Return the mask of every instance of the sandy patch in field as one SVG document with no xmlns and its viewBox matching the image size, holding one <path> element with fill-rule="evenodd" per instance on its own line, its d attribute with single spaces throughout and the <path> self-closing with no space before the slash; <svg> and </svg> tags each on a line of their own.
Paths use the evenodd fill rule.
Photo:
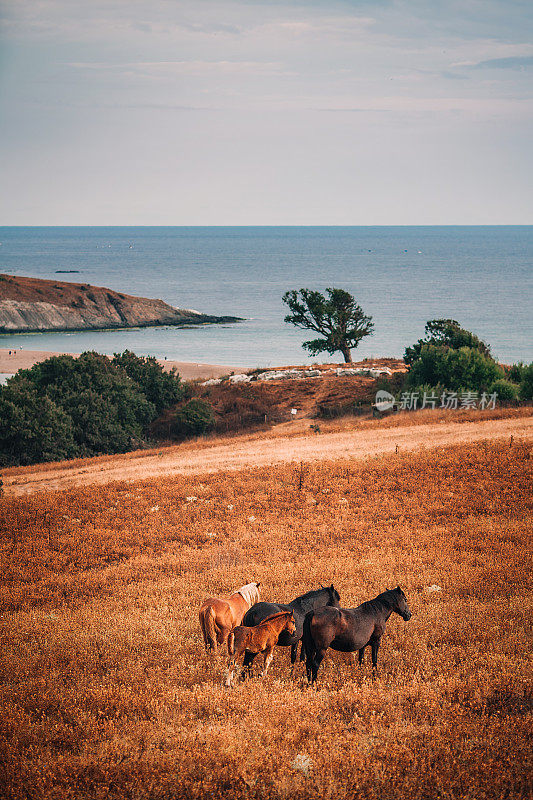
<svg viewBox="0 0 533 800">
<path fill-rule="evenodd" d="M 111 460 L 95 459 L 89 463 L 36 469 L 32 467 L 16 468 L 3 476 L 5 495 L 22 495 L 40 491 L 65 489 L 69 487 L 118 481 L 134 481 L 157 477 L 159 475 L 212 473 L 221 470 L 237 470 L 294 461 L 316 461 L 351 458 L 359 459 L 396 451 L 400 452 L 486 440 L 494 440 L 513 437 L 513 441 L 525 441 L 533 435 L 533 417 L 456 424 L 452 423 L 429 424 L 402 428 L 375 429 L 363 431 L 345 431 L 295 437 L 284 437 L 223 441 L 196 449 L 191 442 L 148 455 L 139 451 L 138 456 L 131 454 Z"/>
</svg>

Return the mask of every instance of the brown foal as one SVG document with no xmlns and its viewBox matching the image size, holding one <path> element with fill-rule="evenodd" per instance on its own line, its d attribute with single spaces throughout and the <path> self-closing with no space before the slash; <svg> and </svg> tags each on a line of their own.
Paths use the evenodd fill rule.
<svg viewBox="0 0 533 800">
<path fill-rule="evenodd" d="M 284 611 L 272 615 L 254 627 L 238 626 L 228 635 L 228 650 L 231 657 L 228 663 L 224 681 L 224 686 L 231 686 L 235 673 L 236 659 L 243 655 L 246 651 L 255 655 L 260 653 L 264 653 L 264 667 L 261 675 L 265 676 L 273 657 L 273 651 L 278 641 L 279 635 L 284 631 L 290 634 L 294 633 L 296 629 L 292 611 Z M 243 668 L 240 678 L 244 678 L 245 672 Z M 251 672 L 251 664 L 247 671 Z"/>
</svg>

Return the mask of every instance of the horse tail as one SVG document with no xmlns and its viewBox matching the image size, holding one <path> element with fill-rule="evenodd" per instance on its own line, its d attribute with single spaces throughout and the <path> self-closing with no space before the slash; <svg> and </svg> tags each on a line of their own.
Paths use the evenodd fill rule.
<svg viewBox="0 0 533 800">
<path fill-rule="evenodd" d="M 314 641 L 311 630 L 311 623 L 314 612 L 312 610 L 306 614 L 303 624 L 302 645 L 307 661 L 310 662 L 314 656 L 316 650 Z"/>
<path fill-rule="evenodd" d="M 215 623 L 215 613 L 213 607 L 209 605 L 204 611 L 200 613 L 200 620 L 206 649 L 211 650 L 217 650 L 217 633 Z"/>
</svg>

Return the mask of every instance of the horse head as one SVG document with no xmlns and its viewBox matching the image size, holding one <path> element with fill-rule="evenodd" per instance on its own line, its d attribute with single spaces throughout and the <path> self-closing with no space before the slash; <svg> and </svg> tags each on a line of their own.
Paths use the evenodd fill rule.
<svg viewBox="0 0 533 800">
<path fill-rule="evenodd" d="M 285 629 L 288 633 L 292 635 L 296 631 L 296 627 L 294 617 L 292 613 L 291 613 L 289 618 L 285 627 Z"/>
<path fill-rule="evenodd" d="M 329 586 L 331 587 L 326 587 L 329 595 L 327 605 L 339 608 L 340 606 L 340 595 L 333 585 Z"/>
<path fill-rule="evenodd" d="M 408 606 L 406 597 L 402 589 L 398 586 L 396 589 L 392 591 L 395 596 L 396 600 L 393 610 L 397 613 L 406 621 L 411 619 L 412 614 Z"/>
</svg>

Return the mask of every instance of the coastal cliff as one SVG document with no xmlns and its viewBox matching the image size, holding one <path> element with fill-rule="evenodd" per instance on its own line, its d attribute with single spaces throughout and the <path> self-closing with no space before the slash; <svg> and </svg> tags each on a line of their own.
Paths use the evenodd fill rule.
<svg viewBox="0 0 533 800">
<path fill-rule="evenodd" d="M 54 331 L 95 330 L 165 325 L 180 326 L 213 323 L 227 323 L 240 321 L 239 317 L 206 315 L 189 309 L 174 308 L 161 300 L 128 295 L 109 289 L 92 285 L 14 276 L 0 274 L 0 333 L 21 333 Z"/>
</svg>

